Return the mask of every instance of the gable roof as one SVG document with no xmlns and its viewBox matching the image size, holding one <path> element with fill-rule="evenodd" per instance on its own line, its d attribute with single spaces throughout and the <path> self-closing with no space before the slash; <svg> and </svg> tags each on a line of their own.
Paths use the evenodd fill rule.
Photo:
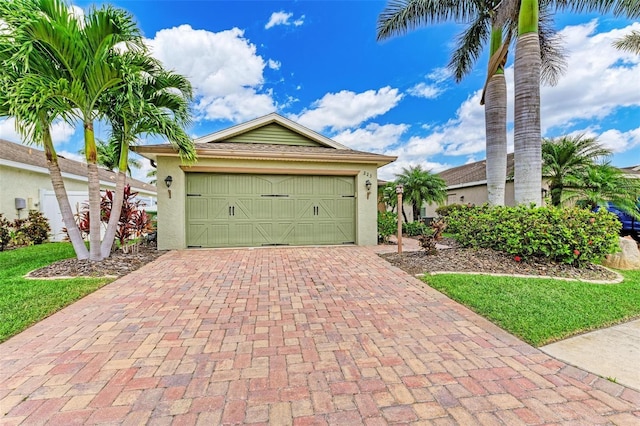
<svg viewBox="0 0 640 426">
<path fill-rule="evenodd" d="M 254 119 L 208 135 L 195 139 L 194 143 L 200 143 L 221 142 L 270 124 L 275 123 L 289 130 L 307 138 L 321 146 L 338 149 L 349 149 L 349 148 L 337 142 L 301 125 L 290 120 L 276 113 L 272 113 L 267 115 Z"/>
<path fill-rule="evenodd" d="M 196 151 L 199 158 L 215 158 L 298 161 L 362 163 L 373 163 L 379 166 L 385 165 L 395 161 L 397 157 L 388 156 L 366 152 L 353 150 L 277 114 L 273 113 L 194 140 Z M 178 156 L 177 152 L 170 144 L 166 144 L 133 146 L 132 150 L 154 161 L 160 156 Z M 259 130 L 270 128 L 277 131 L 285 128 L 287 133 L 294 133 L 293 138 L 283 133 L 274 137 L 274 133 Z M 285 137 L 287 141 L 278 140 L 277 137 Z"/>
<path fill-rule="evenodd" d="M 46 162 L 46 157 L 44 151 L 28 146 L 0 139 L 0 165 L 10 167 L 21 169 L 29 169 L 33 171 L 42 173 L 49 174 Z M 73 179 L 87 181 L 87 165 L 84 163 L 58 156 L 58 161 L 63 177 Z M 134 189 L 155 193 L 156 187 L 148 183 L 127 176 L 126 182 Z M 99 167 L 99 175 L 100 181 L 109 186 L 115 185 L 116 173 Z"/>
<path fill-rule="evenodd" d="M 476 162 L 456 167 L 442 171 L 438 175 L 445 180 L 446 184 L 449 189 L 472 186 L 481 185 L 486 184 L 486 159 Z M 510 152 L 507 156 L 507 177 L 508 179 L 513 177 L 514 164 L 514 154 Z"/>
</svg>

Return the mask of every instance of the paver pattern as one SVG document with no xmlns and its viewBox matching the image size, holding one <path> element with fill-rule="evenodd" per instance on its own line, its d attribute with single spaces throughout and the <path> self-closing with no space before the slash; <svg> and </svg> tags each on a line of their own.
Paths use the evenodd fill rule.
<svg viewBox="0 0 640 426">
<path fill-rule="evenodd" d="M 0 424 L 203 424 L 346 425 L 409 424 L 640 424 L 640 393 L 565 364 L 524 343 L 379 258 L 372 249 L 360 247 L 329 247 L 321 248 L 296 248 L 180 251 L 168 253 L 155 262 L 103 288 L 0 345 Z"/>
</svg>

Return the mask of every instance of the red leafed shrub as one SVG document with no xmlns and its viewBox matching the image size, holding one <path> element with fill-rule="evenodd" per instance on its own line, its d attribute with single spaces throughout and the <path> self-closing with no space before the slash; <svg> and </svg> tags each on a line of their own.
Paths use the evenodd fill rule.
<svg viewBox="0 0 640 426">
<path fill-rule="evenodd" d="M 126 185 L 124 189 L 124 199 L 116 231 L 115 237 L 123 251 L 128 252 L 131 244 L 136 242 L 141 236 L 145 235 L 153 230 L 151 219 L 142 208 L 142 202 L 134 198 L 139 194 L 136 192 L 132 192 L 130 186 Z M 101 199 L 101 213 L 100 211 L 101 222 L 106 226 L 111 215 L 113 200 L 115 196 L 114 191 L 106 190 Z M 88 204 L 83 204 L 82 208 L 77 217 L 77 222 L 80 229 L 85 235 L 89 235 L 90 225 Z"/>
</svg>

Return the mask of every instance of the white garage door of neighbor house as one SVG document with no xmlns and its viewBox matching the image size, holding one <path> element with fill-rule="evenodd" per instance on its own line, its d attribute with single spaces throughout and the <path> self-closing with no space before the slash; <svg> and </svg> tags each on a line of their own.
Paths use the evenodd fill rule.
<svg viewBox="0 0 640 426">
<path fill-rule="evenodd" d="M 41 196 L 41 206 L 40 210 L 45 216 L 49 220 L 49 224 L 51 228 L 51 236 L 50 240 L 58 242 L 66 239 L 66 234 L 63 230 L 65 227 L 60 209 L 54 191 L 42 191 Z M 77 214 L 83 204 L 88 202 L 88 193 L 81 191 L 67 191 L 67 195 L 74 214 Z"/>
<path fill-rule="evenodd" d="M 188 173 L 187 178 L 186 212 L 187 218 L 187 247 L 242 247 L 274 245 L 355 244 L 355 193 L 354 176 L 312 176 Z"/>
</svg>

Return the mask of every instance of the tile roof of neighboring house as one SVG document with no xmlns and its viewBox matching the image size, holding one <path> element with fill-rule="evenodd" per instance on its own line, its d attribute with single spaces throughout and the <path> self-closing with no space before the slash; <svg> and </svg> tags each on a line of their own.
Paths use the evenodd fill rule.
<svg viewBox="0 0 640 426">
<path fill-rule="evenodd" d="M 8 161 L 45 169 L 48 173 L 44 151 L 28 146 L 11 142 L 6 140 L 0 139 L 0 164 L 4 160 Z M 87 174 L 87 167 L 85 163 L 80 162 L 64 158 L 59 156 L 59 164 L 62 173 L 86 178 Z M 127 182 L 134 188 L 138 190 L 143 190 L 156 193 L 156 186 L 127 176 Z M 115 179 L 116 173 L 105 169 L 99 168 L 99 176 L 101 181 L 115 183 Z"/>
<path fill-rule="evenodd" d="M 486 160 L 479 161 L 445 170 L 439 173 L 439 176 L 444 179 L 448 187 L 472 186 L 477 185 L 486 184 Z M 514 158 L 514 153 L 509 153 L 507 156 L 507 178 L 509 179 L 513 177 Z"/>
<path fill-rule="evenodd" d="M 640 177 L 640 165 L 636 165 L 638 166 L 633 166 L 621 168 L 622 171 L 626 173 Z"/>
</svg>

